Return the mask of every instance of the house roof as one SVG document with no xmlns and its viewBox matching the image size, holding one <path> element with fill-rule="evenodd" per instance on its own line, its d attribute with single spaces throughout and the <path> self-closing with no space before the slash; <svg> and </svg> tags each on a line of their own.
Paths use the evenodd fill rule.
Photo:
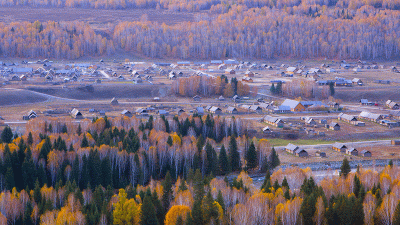
<svg viewBox="0 0 400 225">
<path fill-rule="evenodd" d="M 227 108 L 227 111 L 232 112 L 232 111 L 236 111 L 238 110 L 234 107 L 231 106 Z"/>
<path fill-rule="evenodd" d="M 222 110 L 218 107 L 214 106 L 209 109 L 211 112 L 221 111 Z"/>
<path fill-rule="evenodd" d="M 340 128 L 340 125 L 339 124 L 335 122 L 331 122 L 329 125 L 330 127 L 339 126 Z"/>
<path fill-rule="evenodd" d="M 128 110 L 124 110 L 120 113 L 122 114 L 126 115 L 124 114 L 130 114 L 132 113 Z"/>
<path fill-rule="evenodd" d="M 356 149 L 352 147 L 353 148 L 350 148 L 346 151 L 349 152 L 358 152 L 357 149 Z"/>
<path fill-rule="evenodd" d="M 78 115 L 82 115 L 80 111 L 78 109 L 74 108 L 71 112 L 71 115 L 78 116 Z"/>
<path fill-rule="evenodd" d="M 302 104 L 298 101 L 289 99 L 287 99 L 280 105 L 284 106 L 288 106 L 291 108 L 289 109 L 294 109 L 296 107 L 300 104 Z"/>
<path fill-rule="evenodd" d="M 361 154 L 370 153 L 371 153 L 371 152 L 367 150 L 363 150 L 362 149 Z"/>
<path fill-rule="evenodd" d="M 299 147 L 291 143 L 289 143 L 285 148 L 290 150 L 293 151 L 297 151 L 295 150 L 299 149 Z"/>
<path fill-rule="evenodd" d="M 357 121 L 356 117 L 354 116 L 342 113 L 341 113 L 337 116 L 339 117 L 345 119 L 343 120 L 352 121 Z"/>
<path fill-rule="evenodd" d="M 359 115 L 359 117 L 366 118 L 370 119 L 377 120 L 382 118 L 382 115 L 380 114 L 371 113 L 366 111 L 362 111 Z"/>
<path fill-rule="evenodd" d="M 304 106 L 309 106 L 314 105 L 321 106 L 324 104 L 320 101 L 300 101 L 300 103 Z"/>
<path fill-rule="evenodd" d="M 333 144 L 332 147 L 340 149 L 343 148 L 347 148 L 347 146 L 341 143 L 339 143 L 337 142 Z"/>
</svg>

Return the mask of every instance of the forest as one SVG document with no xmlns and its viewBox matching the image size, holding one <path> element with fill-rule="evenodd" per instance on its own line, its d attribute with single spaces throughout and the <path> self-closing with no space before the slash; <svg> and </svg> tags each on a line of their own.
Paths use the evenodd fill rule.
<svg viewBox="0 0 400 225">
<path fill-rule="evenodd" d="M 169 121 L 165 117 L 151 118 L 145 121 L 132 117 L 87 119 L 78 124 L 66 119 L 41 120 L 37 118 L 27 123 L 27 135 L 18 136 L 7 126 L 1 133 L 0 160 L 0 224 L 138 224 L 142 225 L 167 224 L 197 224 L 384 224 L 400 224 L 400 190 L 399 179 L 400 169 L 391 162 L 380 172 L 364 169 L 359 166 L 356 172 L 351 173 L 349 163 L 345 157 L 340 170 L 340 176 L 327 176 L 317 184 L 313 178 L 311 170 L 292 167 L 272 170 L 280 164 L 278 155 L 267 139 L 249 139 L 246 134 L 248 124 L 240 119 L 205 116 L 188 116 L 184 114 Z M 256 172 L 266 174 L 262 187 L 256 187 L 249 175 Z M 227 176 L 233 172 L 237 177 Z"/>
<path fill-rule="evenodd" d="M 28 22 L 0 23 L 0 55 L 6 57 L 41 57 L 61 59 L 75 59 L 87 56 L 110 56 L 118 52 L 131 53 L 151 58 L 166 59 L 216 59 L 225 58 L 254 59 L 302 58 L 357 59 L 398 59 L 400 53 L 399 48 L 400 44 L 398 35 L 400 14 L 400 3 L 396 1 L 379 0 L 369 1 L 356 0 L 324 1 L 295 0 L 259 1 L 223 2 L 215 1 L 207 2 L 182 1 L 140 2 L 129 3 L 122 1 L 107 1 L 111 8 L 133 8 L 138 7 L 151 8 L 156 4 L 173 11 L 176 4 L 180 11 L 195 11 L 195 20 L 168 25 L 159 21 L 150 21 L 143 19 L 133 22 L 120 21 L 114 24 L 108 24 L 106 31 L 98 32 L 87 23 L 73 21 L 67 22 Z M 15 7 L 22 5 L 48 5 L 56 7 L 98 7 L 105 4 L 94 1 L 74 3 L 59 1 L 42 1 L 35 3 L 31 1 L 0 1 L 0 4 Z"/>
</svg>

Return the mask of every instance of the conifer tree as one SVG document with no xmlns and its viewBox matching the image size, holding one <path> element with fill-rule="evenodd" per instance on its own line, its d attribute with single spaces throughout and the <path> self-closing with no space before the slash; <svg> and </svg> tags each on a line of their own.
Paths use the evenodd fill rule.
<svg viewBox="0 0 400 225">
<path fill-rule="evenodd" d="M 1 135 L 1 141 L 4 143 L 11 143 L 13 139 L 13 134 L 11 128 L 8 126 L 6 126 L 2 132 Z"/>
<path fill-rule="evenodd" d="M 351 169 L 349 163 L 349 162 L 346 157 L 343 159 L 342 166 L 340 168 L 341 172 L 340 170 L 340 176 L 344 175 L 342 176 L 346 177 L 348 177 L 346 176 L 350 173 Z"/>
<path fill-rule="evenodd" d="M 231 136 L 229 146 L 229 154 L 231 169 L 231 171 L 239 171 L 241 170 L 240 161 L 240 157 L 239 153 L 237 149 L 237 145 L 236 140 L 233 136 Z"/>
<path fill-rule="evenodd" d="M 229 173 L 230 168 L 229 161 L 227 155 L 226 150 L 223 144 L 222 146 L 219 155 L 218 163 L 219 171 L 219 175 L 224 175 L 228 173 Z"/>
<path fill-rule="evenodd" d="M 258 162 L 257 158 L 257 154 L 256 149 L 253 142 L 251 142 L 249 148 L 246 153 L 247 168 L 249 169 L 253 169 L 257 167 Z"/>
<path fill-rule="evenodd" d="M 140 224 L 141 225 L 158 225 L 159 223 L 157 217 L 155 208 L 152 202 L 152 197 L 147 195 L 145 195 L 141 209 Z"/>
</svg>

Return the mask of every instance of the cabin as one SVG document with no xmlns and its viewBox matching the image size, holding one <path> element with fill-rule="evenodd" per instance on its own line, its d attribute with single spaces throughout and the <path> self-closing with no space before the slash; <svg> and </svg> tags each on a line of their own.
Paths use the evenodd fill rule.
<svg viewBox="0 0 400 225">
<path fill-rule="evenodd" d="M 179 117 L 182 113 L 186 112 L 181 108 L 177 108 L 176 110 L 175 108 L 175 112 Z M 204 112 L 204 111 L 203 110 L 203 112 Z"/>
<path fill-rule="evenodd" d="M 352 81 L 353 85 L 357 85 L 362 86 L 363 85 L 363 81 L 362 80 L 358 78 L 356 78 L 352 79 Z"/>
<path fill-rule="evenodd" d="M 12 75 L 11 81 L 20 81 L 20 77 L 16 75 L 14 75 L 13 77 Z"/>
<path fill-rule="evenodd" d="M 224 64 L 221 64 L 218 66 L 218 70 L 226 70 L 227 68 L 228 67 Z"/>
<path fill-rule="evenodd" d="M 245 72 L 245 76 L 250 77 L 254 77 L 254 73 L 253 72 L 248 70 L 248 71 Z"/>
<path fill-rule="evenodd" d="M 306 117 L 305 120 L 305 124 L 310 125 L 308 126 L 313 126 L 317 125 L 317 123 L 314 119 L 310 117 Z"/>
<path fill-rule="evenodd" d="M 296 112 L 304 111 L 305 109 L 305 107 L 298 101 L 293 100 L 289 99 L 287 99 L 280 105 L 285 106 L 289 106 L 291 111 Z"/>
<path fill-rule="evenodd" d="M 222 95 L 217 99 L 220 101 L 225 101 L 225 99 Z"/>
<path fill-rule="evenodd" d="M 196 107 L 194 111 L 194 113 L 197 113 L 199 115 L 203 115 L 204 113 L 204 108 L 202 107 Z"/>
<path fill-rule="evenodd" d="M 354 156 L 358 156 L 358 150 L 354 148 L 350 148 L 346 150 L 346 154 Z"/>
<path fill-rule="evenodd" d="M 218 107 L 214 106 L 212 106 L 209 110 L 210 113 L 215 114 L 222 114 L 222 110 Z"/>
<path fill-rule="evenodd" d="M 383 116 L 379 114 L 371 113 L 366 111 L 362 111 L 359 115 L 358 118 L 368 120 L 374 122 L 378 122 L 378 121 L 383 119 Z"/>
<path fill-rule="evenodd" d="M 300 102 L 305 108 L 314 107 L 325 107 L 325 103 L 324 105 L 321 101 L 300 101 Z"/>
<path fill-rule="evenodd" d="M 335 151 L 342 152 L 346 152 L 347 148 L 347 146 L 341 143 L 336 143 L 338 142 L 334 143 L 332 146 L 332 149 Z"/>
<path fill-rule="evenodd" d="M 267 126 L 262 129 L 263 133 L 270 133 L 273 131 Z"/>
<path fill-rule="evenodd" d="M 21 75 L 20 78 L 21 81 L 26 81 L 27 80 L 27 76 L 25 75 Z"/>
<path fill-rule="evenodd" d="M 111 101 L 111 105 L 118 105 L 119 104 L 118 100 L 114 97 Z"/>
<path fill-rule="evenodd" d="M 242 82 L 246 82 L 251 83 L 253 82 L 253 79 L 251 77 L 245 76 L 243 77 L 242 78 Z"/>
<path fill-rule="evenodd" d="M 295 67 L 289 67 L 287 68 L 285 73 L 288 74 L 294 74 L 297 70 L 297 68 Z"/>
<path fill-rule="evenodd" d="M 29 120 L 37 117 L 36 111 L 35 113 L 33 110 L 30 110 L 27 114 L 23 116 L 23 120 Z"/>
<path fill-rule="evenodd" d="M 105 116 L 106 114 L 107 113 L 103 110 L 100 110 L 99 113 L 100 116 Z"/>
<path fill-rule="evenodd" d="M 262 120 L 262 122 L 264 122 L 271 125 L 281 128 L 284 126 L 284 120 L 283 122 L 280 118 L 267 115 L 268 116 L 265 116 Z"/>
<path fill-rule="evenodd" d="M 291 154 L 301 157 L 307 157 L 308 155 L 308 153 L 303 149 L 302 149 L 299 147 L 290 143 L 285 147 L 285 149 L 286 151 Z"/>
<path fill-rule="evenodd" d="M 238 95 L 234 95 L 232 98 L 233 101 L 235 102 L 239 102 L 240 101 L 240 97 Z"/>
<path fill-rule="evenodd" d="M 358 121 L 356 120 L 358 119 L 354 116 L 342 113 L 341 112 L 338 116 L 338 120 L 344 121 L 350 123 Z"/>
<path fill-rule="evenodd" d="M 83 119 L 83 115 L 82 114 L 78 109 L 74 108 L 71 112 L 70 114 L 72 118 L 77 119 Z"/>
<path fill-rule="evenodd" d="M 394 145 L 400 145 L 400 140 L 391 140 L 391 144 Z"/>
<path fill-rule="evenodd" d="M 366 106 L 372 106 L 375 104 L 372 102 L 368 101 L 368 99 L 361 99 L 360 102 L 361 105 Z"/>
<path fill-rule="evenodd" d="M 201 97 L 197 95 L 196 94 L 193 98 L 194 101 L 201 101 Z"/>
<path fill-rule="evenodd" d="M 337 123 L 333 122 L 329 124 L 329 129 L 335 131 L 339 131 L 340 129 L 340 125 Z"/>
<path fill-rule="evenodd" d="M 385 104 L 387 105 L 385 106 L 393 110 L 397 110 L 399 109 L 399 105 L 395 102 L 390 100 L 387 100 Z"/>
<path fill-rule="evenodd" d="M 249 110 L 257 113 L 260 114 L 262 113 L 262 108 L 260 106 L 256 105 L 251 105 L 249 108 Z"/>
<path fill-rule="evenodd" d="M 159 110 L 158 109 L 157 114 L 162 115 L 167 115 L 170 113 L 168 111 L 164 110 Z"/>
<path fill-rule="evenodd" d="M 226 111 L 227 113 L 232 114 L 238 114 L 238 110 L 234 107 L 231 106 L 227 108 Z"/>
<path fill-rule="evenodd" d="M 339 109 L 340 105 L 339 103 L 335 102 L 328 102 L 328 106 L 335 109 Z"/>
<path fill-rule="evenodd" d="M 132 117 L 132 113 L 128 110 L 123 110 L 121 113 L 121 115 L 129 117 Z"/>
<path fill-rule="evenodd" d="M 139 108 L 135 111 L 136 115 L 147 116 L 148 114 L 148 110 L 144 108 Z"/>
<path fill-rule="evenodd" d="M 367 150 L 363 150 L 360 152 L 361 156 L 366 157 L 371 157 L 372 155 L 370 151 Z"/>
</svg>

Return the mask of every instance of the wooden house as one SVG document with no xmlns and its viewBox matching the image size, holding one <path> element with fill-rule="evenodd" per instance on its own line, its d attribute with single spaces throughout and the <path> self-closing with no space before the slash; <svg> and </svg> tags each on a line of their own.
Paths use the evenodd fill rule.
<svg viewBox="0 0 400 225">
<path fill-rule="evenodd" d="M 358 156 L 358 150 L 354 148 L 350 148 L 346 150 L 346 154 L 354 156 Z"/>
<path fill-rule="evenodd" d="M 245 76 L 250 77 L 254 77 L 254 73 L 251 71 L 249 70 L 245 72 Z"/>
<path fill-rule="evenodd" d="M 338 116 L 338 120 L 344 121 L 350 123 L 358 121 L 356 120 L 358 119 L 354 116 L 342 113 L 341 112 Z"/>
<path fill-rule="evenodd" d="M 186 112 L 181 108 L 177 108 L 176 110 L 175 108 L 175 112 L 179 117 L 182 113 Z M 203 110 L 203 112 L 204 112 L 204 111 Z"/>
<path fill-rule="evenodd" d="M 212 106 L 209 110 L 210 113 L 217 114 L 222 114 L 222 110 L 218 107 L 214 106 Z"/>
<path fill-rule="evenodd" d="M 325 152 L 317 151 L 315 154 L 316 157 L 326 157 L 326 153 Z"/>
<path fill-rule="evenodd" d="M 201 97 L 197 95 L 196 94 L 193 98 L 194 101 L 201 101 Z"/>
<path fill-rule="evenodd" d="M 373 154 L 369 151 L 367 150 L 363 150 L 359 153 L 361 153 L 361 156 L 366 157 L 371 157 L 372 155 Z"/>
<path fill-rule="evenodd" d="M 265 116 L 262 120 L 262 122 L 264 122 L 271 125 L 282 128 L 284 125 L 284 120 L 283 122 L 280 118 L 267 115 L 268 116 Z"/>
<path fill-rule="evenodd" d="M 251 105 L 249 108 L 249 110 L 257 113 L 260 114 L 262 113 L 262 108 L 260 106 L 256 105 Z"/>
<path fill-rule="evenodd" d="M 118 105 L 119 104 L 117 99 L 114 97 L 111 101 L 111 105 Z"/>
<path fill-rule="evenodd" d="M 238 114 L 238 110 L 234 107 L 231 106 L 227 108 L 226 111 L 227 113 L 232 114 Z"/>
<path fill-rule="evenodd" d="M 347 148 L 347 146 L 341 143 L 335 143 L 332 145 L 332 149 L 339 152 L 346 152 Z"/>
<path fill-rule="evenodd" d="M 336 131 L 340 130 L 340 125 L 338 123 L 332 122 L 329 124 L 329 129 L 332 130 Z"/>
<path fill-rule="evenodd" d="M 78 109 L 74 108 L 71 112 L 70 114 L 72 118 L 77 119 L 83 119 L 83 115 L 82 114 Z"/>
<path fill-rule="evenodd" d="M 128 110 L 123 110 L 121 113 L 122 116 L 132 117 L 132 113 Z"/>
<path fill-rule="evenodd" d="M 285 106 L 291 107 L 290 108 L 290 110 L 294 112 L 298 112 L 306 110 L 305 109 L 305 108 L 299 101 L 288 99 L 287 99 L 280 105 Z"/>
<path fill-rule="evenodd" d="M 252 83 L 253 81 L 253 79 L 251 77 L 245 76 L 243 78 L 242 76 L 242 81 L 245 82 Z"/>
<path fill-rule="evenodd" d="M 400 145 L 400 140 L 391 140 L 391 144 L 394 145 Z"/>
<path fill-rule="evenodd" d="M 362 111 L 359 115 L 358 117 L 362 119 L 369 120 L 369 121 L 378 122 L 378 121 L 383 119 L 383 116 L 380 114 L 371 113 L 366 111 Z"/>
<path fill-rule="evenodd" d="M 27 113 L 27 114 L 23 116 L 23 120 L 29 120 L 37 117 L 37 115 L 35 111 L 31 110 Z"/>
<path fill-rule="evenodd" d="M 399 109 L 399 104 L 398 104 L 395 102 L 391 100 L 387 100 L 385 104 L 386 104 L 387 107 L 393 110 L 395 110 Z"/>
<path fill-rule="evenodd" d="M 232 75 L 236 73 L 234 69 L 225 69 L 225 74 L 231 74 Z"/>
<path fill-rule="evenodd" d="M 148 110 L 144 108 L 139 108 L 135 111 L 136 115 L 147 116 L 148 114 Z"/>
</svg>

